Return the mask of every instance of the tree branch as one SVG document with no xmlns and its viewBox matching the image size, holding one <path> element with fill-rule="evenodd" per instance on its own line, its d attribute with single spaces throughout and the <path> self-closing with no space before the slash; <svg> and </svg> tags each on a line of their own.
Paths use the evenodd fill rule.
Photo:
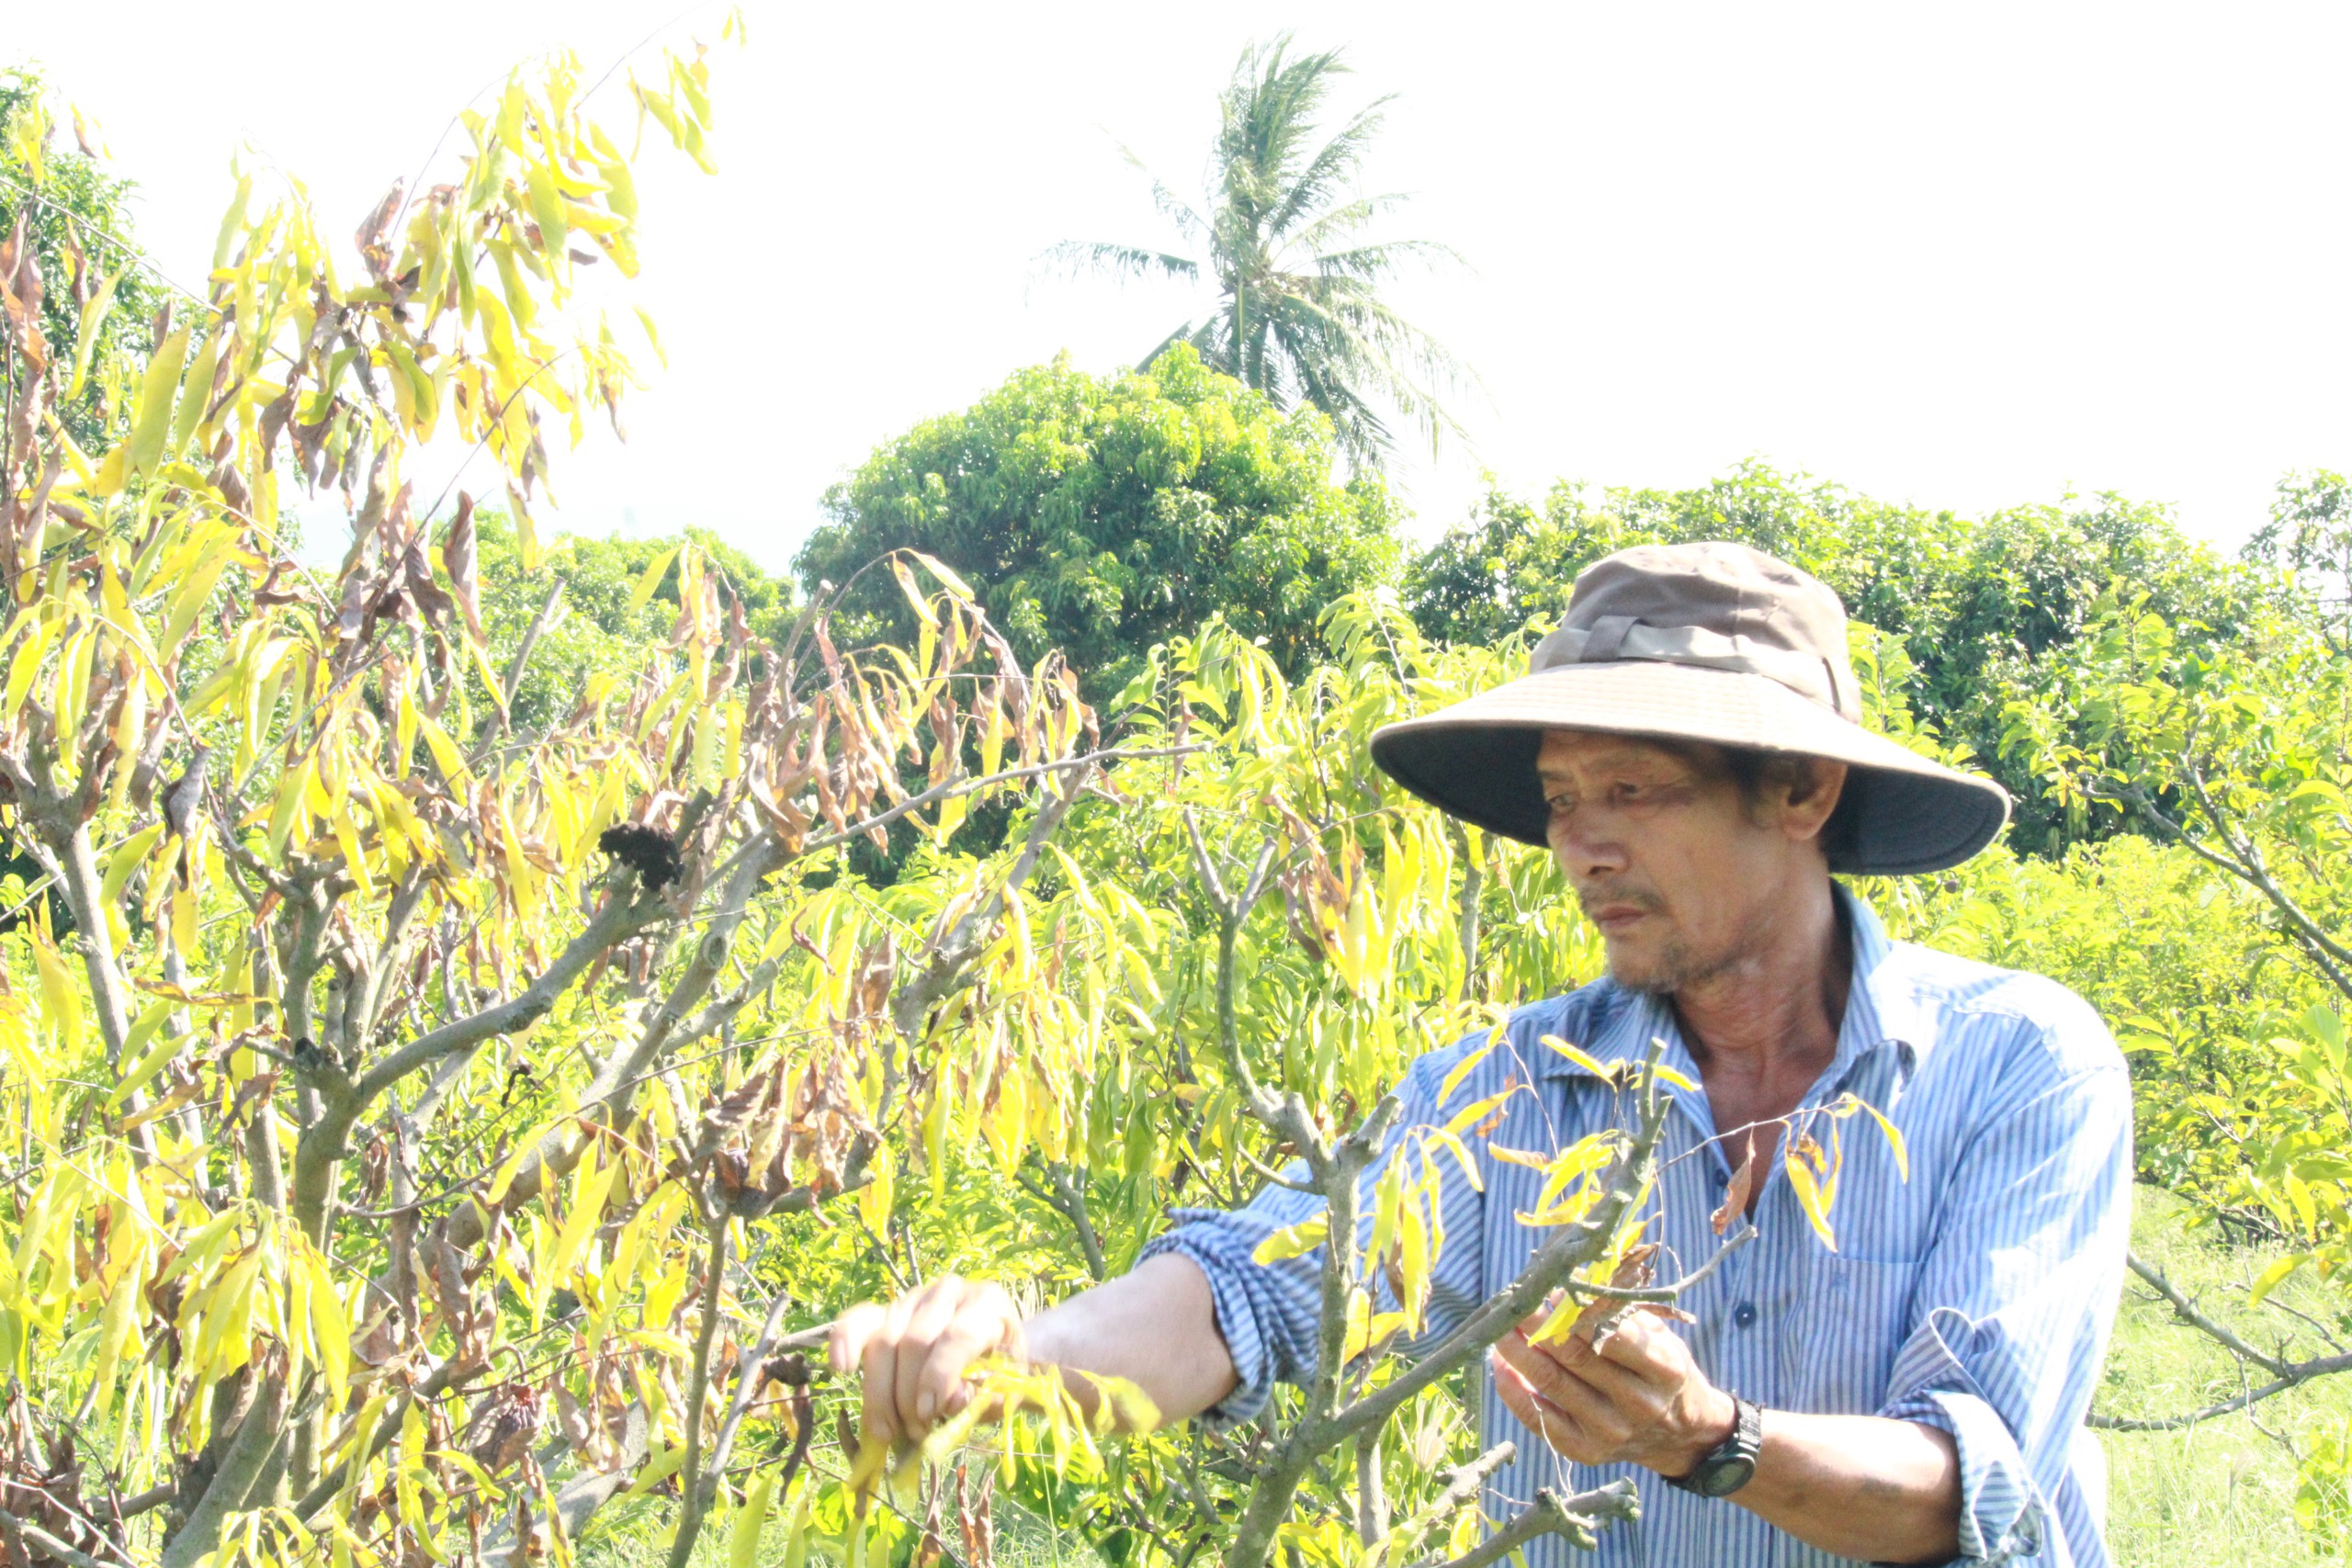
<svg viewBox="0 0 2352 1568">
<path fill-rule="evenodd" d="M 2097 1429 L 2122 1431 L 2161 1431 L 2180 1429 L 2242 1410 L 2312 1381 L 2352 1370 L 2352 1354 L 2335 1354 L 2295 1362 L 2259 1350 L 2232 1330 L 2202 1313 L 2162 1271 L 2132 1253 L 2126 1258 L 2132 1271 L 2167 1301 L 2178 1320 L 2212 1339 L 2243 1363 L 2254 1365 L 2272 1374 L 2273 1382 L 2193 1411 L 2168 1417 L 2119 1417 L 2094 1411 L 2086 1417 L 2087 1425 Z"/>
<path fill-rule="evenodd" d="M 1546 1534 L 1559 1534 L 1578 1549 L 1589 1551 L 1597 1547 L 1597 1529 L 1608 1523 L 1630 1520 L 1639 1517 L 1638 1496 L 1632 1480 L 1621 1479 L 1563 1501 L 1551 1488 L 1540 1489 L 1532 1505 L 1474 1549 L 1442 1564 L 1442 1568 L 1486 1568 L 1521 1550 L 1529 1542 Z"/>
</svg>

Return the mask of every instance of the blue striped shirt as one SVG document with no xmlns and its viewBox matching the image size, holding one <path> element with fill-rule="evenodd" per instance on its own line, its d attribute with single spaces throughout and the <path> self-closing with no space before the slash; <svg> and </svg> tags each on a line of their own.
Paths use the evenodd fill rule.
<svg viewBox="0 0 2352 1568">
<path fill-rule="evenodd" d="M 1804 1101 L 1820 1107 L 1849 1091 L 1889 1116 L 1907 1145 L 1909 1179 L 1867 1117 L 1844 1122 L 1833 1251 L 1812 1231 L 1780 1163 L 1759 1176 L 1755 1239 L 1685 1295 L 1690 1348 L 1710 1381 L 1770 1410 L 1876 1415 L 1939 1427 L 1955 1438 L 1962 1473 L 1961 1562 L 2103 1566 L 2104 1462 L 2084 1419 L 2100 1370 L 2123 1274 L 2132 1170 L 2128 1071 L 2108 1031 L 2087 1004 L 2054 982 L 1890 941 L 1869 908 L 1841 888 L 1856 966 L 1834 1058 Z M 1398 1090 L 1404 1111 L 1389 1146 L 1516 1081 L 1536 1091 L 1513 1096 L 1488 1138 L 1509 1148 L 1548 1151 L 1630 1119 L 1630 1107 L 1601 1079 L 1540 1043 L 1554 1033 L 1605 1064 L 1642 1058 L 1653 1036 L 1668 1042 L 1667 1062 L 1695 1082 L 1699 1077 L 1668 1005 L 1605 980 L 1515 1011 L 1505 1040 L 1441 1100 L 1444 1078 L 1487 1034 L 1419 1058 Z M 1609 1527 L 1592 1555 L 1547 1535 L 1528 1550 L 1529 1568 L 1811 1568 L 1841 1561 L 1776 1529 L 1733 1502 L 1689 1495 L 1638 1466 L 1577 1466 L 1552 1451 L 1496 1398 L 1487 1371 L 1480 1393 L 1482 1448 L 1510 1438 L 1519 1457 L 1496 1473 L 1484 1503 L 1490 1525 L 1509 1518 L 1546 1485 L 1566 1495 L 1623 1474 L 1640 1487 L 1640 1521 Z M 1204 1270 L 1240 1382 L 1210 1418 L 1245 1421 L 1261 1410 L 1275 1382 L 1303 1383 L 1314 1373 L 1320 1251 L 1264 1266 L 1250 1258 L 1261 1238 L 1320 1209 L 1320 1199 L 1272 1186 L 1243 1211 L 1188 1211 L 1146 1250 L 1187 1255 Z M 1448 1160 L 1427 1346 L 1515 1277 L 1544 1236 L 1514 1217 L 1535 1207 L 1543 1173 L 1492 1158 L 1474 1138 L 1483 1191 Z M 1698 1266 L 1720 1245 L 1709 1223 L 1731 1175 L 1702 1091 L 1676 1090 L 1661 1146 L 1661 1279 Z"/>
</svg>

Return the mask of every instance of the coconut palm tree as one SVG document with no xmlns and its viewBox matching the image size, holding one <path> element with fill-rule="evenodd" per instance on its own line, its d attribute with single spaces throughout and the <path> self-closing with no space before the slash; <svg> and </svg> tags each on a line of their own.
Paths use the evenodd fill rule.
<svg viewBox="0 0 2352 1568">
<path fill-rule="evenodd" d="M 1206 362 L 1289 406 L 1305 400 L 1332 418 L 1343 450 L 1359 468 L 1376 462 L 1394 444 L 1385 413 L 1399 415 L 1422 428 L 1434 447 L 1443 431 L 1460 429 L 1438 398 L 1467 383 L 1470 373 L 1442 344 L 1401 317 L 1382 297 L 1381 285 L 1405 264 L 1458 261 L 1450 249 L 1425 241 L 1374 241 L 1365 231 L 1406 197 L 1358 195 L 1357 176 L 1387 97 L 1363 108 L 1318 146 L 1318 120 L 1336 77 L 1349 71 L 1337 50 L 1293 57 L 1288 35 L 1246 49 L 1221 99 L 1221 126 L 1208 165 L 1208 199 L 1198 207 L 1184 200 L 1123 146 L 1122 152 L 1149 180 L 1156 205 L 1193 254 L 1111 243 L 1067 242 L 1046 254 L 1075 271 L 1125 276 L 1159 275 L 1215 284 L 1216 297 L 1143 356 L 1144 367 L 1176 343 L 1191 344 Z"/>
</svg>

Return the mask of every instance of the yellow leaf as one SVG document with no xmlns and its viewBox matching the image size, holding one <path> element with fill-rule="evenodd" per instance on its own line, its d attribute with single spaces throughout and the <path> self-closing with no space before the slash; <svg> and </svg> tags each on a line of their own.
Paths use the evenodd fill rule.
<svg viewBox="0 0 2352 1568">
<path fill-rule="evenodd" d="M 2256 1280 L 2247 1298 L 2249 1307 L 2257 1305 L 2293 1272 L 2310 1259 L 2311 1254 L 2296 1254 L 2279 1258 L 2271 1263 Z"/>
<path fill-rule="evenodd" d="M 311 1281 L 309 1306 L 312 1331 L 322 1367 L 338 1403 L 345 1397 L 347 1384 L 351 1335 L 348 1320 L 336 1291 L 327 1260 L 305 1242 L 304 1246 Z"/>
<path fill-rule="evenodd" d="M 127 840 L 109 860 L 102 883 L 101 902 L 110 908 L 119 903 L 130 875 L 145 859 L 164 832 L 164 825 L 158 822 Z"/>
<path fill-rule="evenodd" d="M 1491 1113 L 1496 1111 L 1519 1092 L 1518 1086 L 1510 1086 L 1465 1106 L 1450 1118 L 1443 1130 L 1448 1134 L 1458 1134 L 1475 1126 Z"/>
<path fill-rule="evenodd" d="M 70 1054 L 79 1049 L 83 1032 L 83 1011 L 79 989 L 68 973 L 61 956 L 45 939 L 35 932 L 32 941 L 44 1015 L 57 1030 L 61 1046 Z"/>
<path fill-rule="evenodd" d="M 1857 1099 L 1855 1102 L 1875 1121 L 1887 1139 L 1902 1179 L 1907 1182 L 1909 1172 L 1906 1144 L 1899 1129 L 1883 1114 L 1867 1103 Z"/>
<path fill-rule="evenodd" d="M 934 557 L 918 550 L 908 550 L 909 554 L 921 563 L 949 590 L 960 598 L 970 600 L 976 596 L 964 579 Z"/>
<path fill-rule="evenodd" d="M 547 1275 L 550 1283 L 562 1280 L 569 1273 L 572 1264 L 601 1221 L 619 1165 L 616 1161 L 600 1167 L 580 1190 L 549 1256 Z"/>
<path fill-rule="evenodd" d="M 1543 1043 L 1583 1069 L 1603 1078 L 1609 1078 L 1612 1075 L 1598 1060 L 1584 1051 L 1557 1036 L 1547 1034 L 1542 1037 Z"/>
<path fill-rule="evenodd" d="M 18 714 L 38 673 L 56 623 L 42 619 L 31 626 L 11 660 L 6 694 L 6 716 L 12 721 Z"/>
<path fill-rule="evenodd" d="M 665 1450 L 652 1455 L 623 1496 L 631 1497 L 642 1495 L 670 1478 L 683 1466 L 686 1454 L 685 1447 L 682 1444 L 676 1448 Z"/>
<path fill-rule="evenodd" d="M 96 1414 L 103 1417 L 111 1406 L 117 1373 L 135 1327 L 137 1307 L 143 1290 L 143 1258 L 137 1257 L 111 1285 L 100 1321 L 98 1352 L 91 1377 Z"/>
<path fill-rule="evenodd" d="M 1498 1045 L 1502 1038 L 1500 1029 L 1489 1032 L 1487 1043 L 1466 1056 L 1453 1068 L 1442 1081 L 1437 1096 L 1437 1103 L 1442 1105 L 1452 1096 L 1461 1084 Z"/>
<path fill-rule="evenodd" d="M 84 388 L 99 329 L 110 310 L 113 296 L 128 267 L 103 279 L 89 300 L 81 310 L 71 378 L 63 400 L 70 403 L 78 399 Z"/>
<path fill-rule="evenodd" d="M 917 584 L 910 570 L 902 560 L 894 556 L 889 560 L 890 568 L 905 596 L 922 625 L 935 631 L 939 625 L 938 617 Z"/>
<path fill-rule="evenodd" d="M 217 329 L 210 333 L 187 370 L 170 431 L 167 450 L 177 454 L 194 433 L 211 396 L 211 384 L 225 333 Z"/>
<path fill-rule="evenodd" d="M 648 604 L 666 574 L 673 561 L 684 547 L 679 545 L 662 552 L 655 558 L 632 592 L 627 604 L 625 614 L 633 617 Z"/>
<path fill-rule="evenodd" d="M 1428 1147 L 1433 1145 L 1452 1155 L 1458 1164 L 1464 1179 L 1473 1190 L 1483 1191 L 1483 1179 L 1465 1146 L 1455 1134 L 1442 1129 L 1424 1135 L 1423 1153 L 1426 1160 Z"/>
<path fill-rule="evenodd" d="M 461 753 L 445 729 L 432 717 L 418 715 L 418 727 L 446 782 L 454 789 L 462 789 L 470 777 Z"/>
<path fill-rule="evenodd" d="M 562 251 L 568 233 L 564 203 L 550 168 L 546 164 L 533 164 L 526 172 L 526 180 L 533 216 L 539 228 L 542 246 L 548 254 L 557 255 Z"/>
<path fill-rule="evenodd" d="M 168 608 L 164 626 L 156 646 L 158 654 L 167 661 L 173 655 L 209 600 L 223 571 L 235 558 L 230 549 L 222 547 L 207 552 L 174 594 Z"/>
<path fill-rule="evenodd" d="M 1823 1194 L 1810 1164 L 1792 1148 L 1784 1154 L 1784 1168 L 1804 1213 L 1828 1250 L 1836 1251 L 1835 1235 L 1827 1214 Z"/>
<path fill-rule="evenodd" d="M 152 470 L 164 452 L 190 335 L 189 329 L 183 327 L 170 335 L 149 363 L 142 380 L 137 413 L 125 446 L 130 469 L 141 476 Z"/>
<path fill-rule="evenodd" d="M 1261 1266 L 1300 1257 L 1322 1244 L 1328 1235 L 1328 1217 L 1317 1213 L 1264 1237 L 1253 1251 L 1252 1261 Z"/>
<path fill-rule="evenodd" d="M 771 1507 L 776 1472 L 768 1471 L 761 1473 L 747 1490 L 730 1528 L 728 1547 L 729 1568 L 754 1568 L 761 1535 Z"/>
</svg>

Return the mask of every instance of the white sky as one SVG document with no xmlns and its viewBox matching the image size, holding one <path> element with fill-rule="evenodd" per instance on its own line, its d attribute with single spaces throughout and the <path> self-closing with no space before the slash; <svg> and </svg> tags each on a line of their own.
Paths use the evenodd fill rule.
<svg viewBox="0 0 2352 1568">
<path fill-rule="evenodd" d="M 1525 492 L 1564 475 L 1605 483 L 1688 485 L 1753 454 L 1893 499 L 1973 511 L 2106 488 L 2175 503 L 2190 531 L 2232 545 L 2260 522 L 2282 471 L 2348 463 L 2347 146 L 2340 98 L 2352 6 L 1303 4 L 750 5 L 751 49 L 716 56 L 719 177 L 649 153 L 640 299 L 660 321 L 672 361 L 629 412 L 631 438 L 558 457 L 563 527 L 592 532 L 707 525 L 779 570 L 817 515 L 819 494 L 879 442 L 1064 349 L 1094 370 L 1133 360 L 1187 310 L 1181 288 L 1042 280 L 1031 258 L 1060 238 L 1167 241 L 1115 139 L 1181 186 L 1197 187 L 1219 89 L 1245 41 L 1291 28 L 1305 46 L 1345 45 L 1357 70 L 1345 103 L 1397 93 L 1369 184 L 1417 195 L 1392 231 L 1448 242 L 1473 269 L 1408 282 L 1405 303 L 1483 374 L 1487 396 L 1463 409 L 1476 447 L 1400 468 L 1427 532 L 1457 519 L 1486 468 Z M 141 236 L 168 272 L 200 275 L 244 141 L 311 182 L 331 232 L 344 232 L 425 152 L 455 108 L 534 51 L 569 45 L 594 72 L 678 12 L 658 3 L 411 0 L 396 7 L 251 0 L 198 6 L 17 6 L 0 58 L 32 59 L 100 121 L 120 169 L 144 185 Z M 715 38 L 721 11 L 702 6 L 674 31 Z"/>
</svg>

